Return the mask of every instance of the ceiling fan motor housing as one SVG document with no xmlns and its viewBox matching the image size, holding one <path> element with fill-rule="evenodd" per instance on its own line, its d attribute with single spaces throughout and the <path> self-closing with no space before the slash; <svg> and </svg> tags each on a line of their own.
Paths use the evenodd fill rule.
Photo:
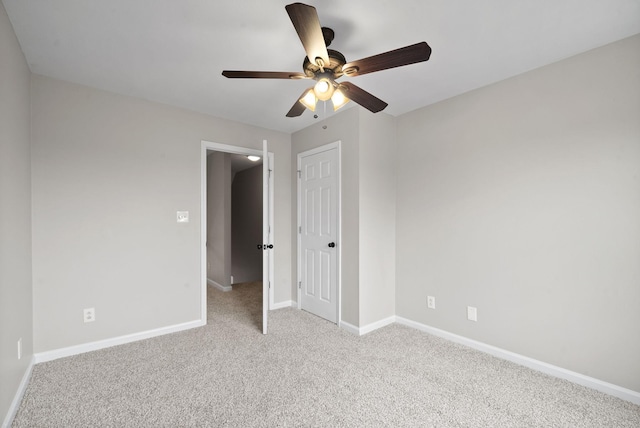
<svg viewBox="0 0 640 428">
<path fill-rule="evenodd" d="M 328 55 L 330 60 L 329 64 L 324 64 L 323 67 L 325 73 L 330 72 L 333 79 L 337 79 L 343 75 L 342 68 L 346 62 L 344 55 L 337 51 L 329 49 L 327 49 Z M 321 68 L 316 64 L 311 62 L 308 57 L 305 57 L 303 64 L 304 73 L 310 78 L 316 79 L 318 75 L 322 73 Z"/>
</svg>

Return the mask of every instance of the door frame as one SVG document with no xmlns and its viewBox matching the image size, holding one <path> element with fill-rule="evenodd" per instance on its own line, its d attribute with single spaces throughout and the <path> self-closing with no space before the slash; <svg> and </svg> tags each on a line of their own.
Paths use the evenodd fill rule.
<svg viewBox="0 0 640 428">
<path fill-rule="evenodd" d="M 341 288 L 342 273 L 341 269 L 342 263 L 342 207 L 342 200 L 341 196 L 342 192 L 342 176 L 341 143 L 341 139 L 297 154 L 297 164 L 296 168 L 297 174 L 297 226 L 296 230 L 297 240 L 297 308 L 301 310 L 301 284 L 302 280 L 301 275 L 302 254 L 301 241 L 302 214 L 301 191 L 301 166 L 302 158 L 308 156 L 334 149 L 337 149 L 338 174 L 337 185 L 337 211 L 337 241 L 336 245 L 337 253 L 337 290 L 336 294 L 337 314 L 337 325 L 341 326 Z"/>
<path fill-rule="evenodd" d="M 262 150 L 224 144 L 201 140 L 201 208 L 200 212 L 201 218 L 200 238 L 201 288 L 201 319 L 206 325 L 207 319 L 207 254 L 206 250 L 207 230 L 207 151 L 215 151 L 233 154 L 263 156 Z M 273 212 L 274 202 L 274 178 L 272 174 L 269 180 L 269 204 L 271 212 L 269 216 L 269 224 L 271 236 L 275 236 Z M 268 309 L 271 310 L 274 305 L 274 291 L 275 287 L 274 276 L 274 256 L 269 257 L 269 281 L 270 281 Z M 268 152 L 269 156 L 267 160 L 270 169 L 273 170 L 274 160 L 274 152 Z"/>
</svg>

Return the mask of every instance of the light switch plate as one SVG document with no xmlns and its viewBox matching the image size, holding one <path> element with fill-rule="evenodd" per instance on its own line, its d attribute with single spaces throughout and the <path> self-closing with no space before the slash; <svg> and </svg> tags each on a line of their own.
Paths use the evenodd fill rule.
<svg viewBox="0 0 640 428">
<path fill-rule="evenodd" d="M 180 223 L 188 223 L 189 221 L 189 212 L 187 211 L 177 211 L 177 222 Z"/>
</svg>

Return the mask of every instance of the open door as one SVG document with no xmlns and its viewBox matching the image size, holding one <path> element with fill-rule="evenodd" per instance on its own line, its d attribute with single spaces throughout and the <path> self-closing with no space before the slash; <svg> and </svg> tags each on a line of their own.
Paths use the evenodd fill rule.
<svg viewBox="0 0 640 428">
<path fill-rule="evenodd" d="M 268 328 L 268 318 L 270 283 L 270 259 L 272 256 L 273 243 L 269 225 L 270 225 L 270 179 L 271 171 L 268 153 L 267 140 L 263 140 L 263 320 L 262 324 L 263 328 L 263 334 L 267 334 Z"/>
</svg>

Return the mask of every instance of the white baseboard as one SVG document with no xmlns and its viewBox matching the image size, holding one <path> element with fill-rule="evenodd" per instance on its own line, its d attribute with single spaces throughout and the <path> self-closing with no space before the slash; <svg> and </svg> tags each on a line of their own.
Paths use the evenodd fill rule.
<svg viewBox="0 0 640 428">
<path fill-rule="evenodd" d="M 32 371 L 35 364 L 35 356 L 32 356 L 31 360 L 22 378 L 18 388 L 15 394 L 11 404 L 2 424 L 2 428 L 6 428 L 10 427 L 20 406 L 23 397 L 31 377 Z"/>
<path fill-rule="evenodd" d="M 359 336 L 361 335 L 360 332 L 359 328 L 355 326 L 344 321 L 340 321 L 339 326 L 341 328 L 352 334 Z"/>
<path fill-rule="evenodd" d="M 340 327 L 353 334 L 360 336 L 367 334 L 373 331 L 378 329 L 392 324 L 396 322 L 396 317 L 394 316 L 389 317 L 361 327 L 357 327 L 344 321 L 340 322 Z"/>
<path fill-rule="evenodd" d="M 293 302 L 290 300 L 288 301 L 281 302 L 275 303 L 273 304 L 270 309 L 273 310 L 274 310 L 291 307 L 293 306 Z"/>
<path fill-rule="evenodd" d="M 386 318 L 364 326 L 360 328 L 360 335 L 366 334 L 378 329 L 392 324 L 396 322 L 396 316 L 393 316 Z"/>
<path fill-rule="evenodd" d="M 106 348 L 142 340 L 154 337 L 186 330 L 202 326 L 206 324 L 203 320 L 198 320 L 171 326 L 146 331 L 117 337 L 88 343 L 72 346 L 34 354 L 35 363 L 39 363 L 44 362 Z"/>
<path fill-rule="evenodd" d="M 611 395 L 636 404 L 640 405 L 640 393 L 626 388 L 559 367 L 512 352 L 442 330 L 401 317 L 396 317 L 396 322 L 445 339 L 457 343 L 461 344 L 497 357 L 544 373 L 559 378 Z"/>
<path fill-rule="evenodd" d="M 211 279 L 207 278 L 207 283 L 217 289 L 224 292 L 227 292 L 232 290 L 232 286 L 224 286 Z"/>
</svg>

